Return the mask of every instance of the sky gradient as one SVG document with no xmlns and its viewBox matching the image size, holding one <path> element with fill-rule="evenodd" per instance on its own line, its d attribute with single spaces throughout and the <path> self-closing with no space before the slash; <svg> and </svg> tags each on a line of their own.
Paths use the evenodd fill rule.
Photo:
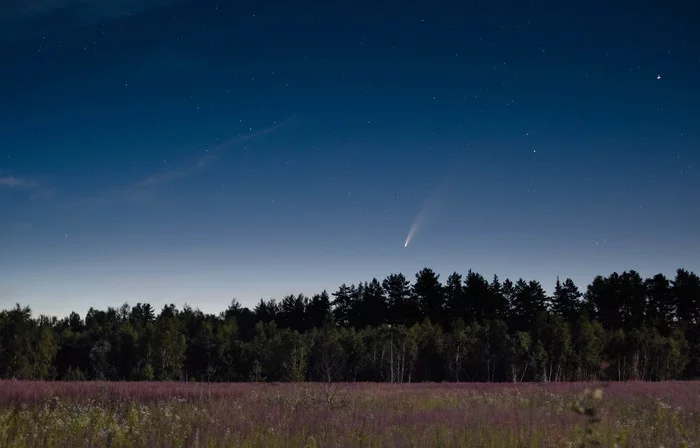
<svg viewBox="0 0 700 448">
<path fill-rule="evenodd" d="M 54 0 L 0 6 L 0 139 L 0 307 L 29 304 L 37 313 L 62 315 L 126 303 L 189 304 L 210 313 L 223 310 L 234 296 L 244 305 L 293 293 L 309 294 L 402 271 L 408 278 L 427 265 L 443 275 L 472 269 L 488 277 L 539 280 L 550 291 L 557 276 L 573 278 L 582 289 L 597 275 L 634 268 L 644 275 L 672 274 L 677 267 L 700 271 L 700 86 L 700 33 L 692 20 L 700 12 L 689 2 L 642 2 L 631 9 L 623 2 L 464 3 L 439 1 L 416 5 L 403 2 L 226 2 L 157 0 L 114 2 Z M 419 230 L 404 248 L 409 230 L 420 216 Z"/>
</svg>

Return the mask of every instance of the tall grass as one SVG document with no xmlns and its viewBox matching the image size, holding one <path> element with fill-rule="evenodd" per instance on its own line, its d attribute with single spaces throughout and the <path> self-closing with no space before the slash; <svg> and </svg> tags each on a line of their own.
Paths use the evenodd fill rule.
<svg viewBox="0 0 700 448">
<path fill-rule="evenodd" d="M 192 447 L 315 447 L 376 446 L 419 447 L 442 446 L 530 447 L 591 446 L 648 447 L 700 447 L 700 382 L 584 384 L 422 384 L 402 385 L 380 384 L 210 384 L 156 383 L 77 383 L 0 381 L 0 447 L 139 447 L 143 446 Z M 602 389 L 602 397 L 597 393 L 581 394 L 585 390 Z"/>
</svg>

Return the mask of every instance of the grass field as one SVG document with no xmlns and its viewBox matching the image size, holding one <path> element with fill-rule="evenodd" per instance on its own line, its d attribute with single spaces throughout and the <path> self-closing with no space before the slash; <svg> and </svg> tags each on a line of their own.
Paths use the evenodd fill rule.
<svg viewBox="0 0 700 448">
<path fill-rule="evenodd" d="M 539 384 L 323 384 L 267 384 L 83 383 L 0 381 L 0 447 L 150 447 L 157 446 L 180 447 L 334 447 L 355 446 L 372 447 L 399 446 L 424 447 L 441 446 L 532 447 L 607 446 L 634 447 L 700 447 L 700 382 L 582 384 L 578 383 Z"/>
</svg>

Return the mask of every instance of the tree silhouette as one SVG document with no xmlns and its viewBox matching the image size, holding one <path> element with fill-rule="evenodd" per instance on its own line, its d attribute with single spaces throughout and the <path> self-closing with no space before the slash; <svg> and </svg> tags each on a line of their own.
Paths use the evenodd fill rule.
<svg viewBox="0 0 700 448">
<path fill-rule="evenodd" d="M 467 304 L 467 309 L 472 315 L 468 316 L 468 320 L 480 322 L 484 320 L 492 320 L 497 318 L 497 311 L 487 280 L 481 275 L 469 269 L 464 282 L 464 294 Z"/>
<path fill-rule="evenodd" d="M 412 297 L 411 292 L 410 283 L 402 274 L 390 274 L 381 284 L 386 292 L 388 304 L 389 322 L 393 324 L 398 324 L 411 325 L 417 322 L 419 318 L 419 309 Z"/>
<path fill-rule="evenodd" d="M 348 326 L 353 322 L 354 306 L 354 297 L 356 294 L 354 285 L 350 286 L 342 283 L 337 292 L 333 293 L 334 299 L 332 303 L 334 308 L 333 311 L 336 321 L 341 325 Z"/>
<path fill-rule="evenodd" d="M 672 280 L 659 273 L 647 279 L 634 270 L 594 278 L 583 296 L 571 279 L 556 279 L 551 298 L 538 281 L 500 279 L 495 275 L 490 283 L 478 272 L 452 273 L 442 286 L 437 273 L 427 267 L 418 272 L 412 285 L 400 272 L 383 279 L 341 285 L 332 298 L 324 291 L 308 298 L 302 294 L 288 295 L 280 301 L 261 299 L 252 310 L 233 300 L 219 315 L 208 314 L 186 305 L 180 310 L 170 303 L 157 312 L 146 302 L 99 310 L 91 307 L 83 318 L 74 312 L 61 319 L 44 316 L 33 317 L 31 309 L 19 305 L 0 312 L 0 374 L 1 378 L 66 380 L 297 381 L 514 381 L 668 380 L 700 377 L 700 280 L 696 274 L 680 268 Z"/>
<path fill-rule="evenodd" d="M 439 275 L 435 273 L 432 269 L 425 268 L 416 274 L 416 279 L 412 289 L 412 293 L 416 301 L 423 316 L 435 323 L 440 323 L 444 322 L 444 307 L 445 297 L 443 288 L 439 281 Z"/>
<path fill-rule="evenodd" d="M 574 283 L 569 277 L 562 284 L 558 276 L 557 278 L 554 293 L 551 300 L 553 313 L 566 321 L 573 323 L 582 312 L 582 305 L 581 300 L 582 294 Z"/>
<path fill-rule="evenodd" d="M 375 327 L 379 326 L 387 322 L 387 302 L 383 288 L 375 277 L 370 283 L 366 283 L 363 287 L 361 301 L 359 305 L 358 316 L 359 321 L 358 326 L 362 327 L 366 326 Z"/>
<path fill-rule="evenodd" d="M 672 323 L 675 318 L 674 314 L 673 297 L 671 287 L 671 283 L 665 275 L 657 274 L 652 278 L 646 279 L 644 283 L 646 294 L 646 303 L 645 324 L 658 329 L 663 335 L 668 336 Z"/>
<path fill-rule="evenodd" d="M 313 295 L 306 308 L 306 312 L 307 330 L 310 330 L 314 328 L 321 328 L 326 318 L 331 312 L 331 302 L 328 293 L 324 290 L 322 293 Z"/>
<path fill-rule="evenodd" d="M 520 278 L 515 284 L 513 297 L 511 305 L 512 309 L 511 316 L 514 329 L 522 331 L 530 331 L 537 319 L 539 314 L 544 313 L 547 307 L 547 297 L 545 292 L 540 283 L 536 281 L 527 282 Z"/>
<path fill-rule="evenodd" d="M 463 289 L 462 282 L 462 277 L 459 273 L 455 272 L 448 277 L 444 288 L 445 296 L 445 306 L 446 320 L 451 323 L 460 320 L 464 323 L 465 319 L 472 315 L 472 310 L 467 306 L 466 299 Z"/>
</svg>

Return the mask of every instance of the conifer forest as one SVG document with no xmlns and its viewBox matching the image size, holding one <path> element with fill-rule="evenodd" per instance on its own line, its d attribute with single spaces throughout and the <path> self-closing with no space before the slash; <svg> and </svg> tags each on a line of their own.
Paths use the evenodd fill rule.
<svg viewBox="0 0 700 448">
<path fill-rule="evenodd" d="M 64 318 L 33 314 L 31 309 L 20 304 L 0 312 L 0 379 L 217 382 L 376 382 L 399 383 L 436 382 L 531 382 L 688 380 L 700 377 L 700 279 L 693 273 L 679 268 L 672 279 L 660 274 L 645 279 L 634 270 L 597 277 L 583 289 L 569 279 L 558 279 L 550 296 L 537 280 L 486 278 L 476 272 L 454 273 L 443 281 L 435 271 L 425 267 L 412 280 L 401 274 L 341 286 L 335 291 L 306 296 L 289 295 L 279 300 L 261 300 L 251 310 L 234 299 L 219 315 L 207 314 L 186 305 L 181 309 L 169 304 L 158 311 L 145 302 L 100 310 L 91 308 L 84 317 L 75 312 Z"/>
</svg>

